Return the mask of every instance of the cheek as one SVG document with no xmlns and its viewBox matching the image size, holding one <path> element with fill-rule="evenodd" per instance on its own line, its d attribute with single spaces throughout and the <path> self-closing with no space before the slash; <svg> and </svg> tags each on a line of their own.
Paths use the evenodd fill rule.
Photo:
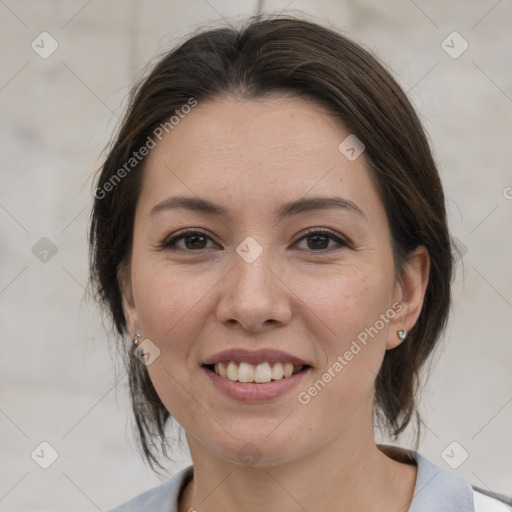
<svg viewBox="0 0 512 512">
<path fill-rule="evenodd" d="M 135 299 L 138 317 L 143 337 L 151 340 L 160 349 L 160 355 L 148 368 L 151 379 L 159 396 L 171 414 L 182 419 L 187 423 L 186 418 L 195 415 L 198 402 L 192 397 L 201 395 L 201 390 L 195 390 L 194 376 L 197 369 L 197 351 L 200 346 L 200 342 L 212 335 L 207 324 L 211 320 L 215 310 L 216 291 L 226 271 L 224 268 L 187 270 L 182 267 L 164 262 L 149 264 L 141 258 L 138 264 L 138 271 L 132 274 L 132 286 Z"/>
<path fill-rule="evenodd" d="M 133 283 L 133 289 L 137 304 L 137 311 L 143 337 L 152 341 L 159 348 L 159 356 L 148 368 L 151 379 L 158 394 L 170 413 L 181 418 L 184 415 L 179 412 L 186 409 L 188 415 L 193 415 L 198 402 L 193 399 L 193 382 L 190 382 L 190 376 L 194 369 L 195 359 L 189 356 L 195 347 L 194 340 L 201 339 L 205 321 L 212 306 L 208 304 L 212 287 L 216 284 L 214 278 L 210 279 L 206 271 L 201 278 L 192 278 L 176 269 L 162 268 L 152 268 L 145 272 L 140 272 Z"/>
<path fill-rule="evenodd" d="M 330 337 L 341 344 L 343 349 L 348 341 L 357 339 L 359 335 L 371 328 L 392 305 L 393 282 L 385 268 L 353 265 L 330 277 L 319 293 L 309 296 L 310 303 L 331 333 Z M 379 321 L 378 331 L 386 331 L 387 322 L 383 327 Z"/>
<path fill-rule="evenodd" d="M 162 265 L 157 268 L 149 268 L 145 271 L 140 272 L 133 281 L 133 287 L 141 327 L 144 331 L 144 336 L 152 337 L 153 341 L 164 348 L 171 344 L 174 350 L 179 350 L 181 344 L 180 340 L 190 340 L 190 335 L 183 333 L 200 329 L 204 310 L 207 305 L 209 295 L 217 280 L 213 274 L 206 271 L 189 276 L 178 268 Z"/>
<path fill-rule="evenodd" d="M 309 295 L 309 304 L 316 315 L 311 316 L 312 327 L 319 335 L 319 327 L 329 334 L 318 340 L 324 354 L 325 364 L 319 370 L 322 382 L 315 387 L 321 389 L 325 399 L 337 404 L 341 407 L 370 391 L 384 355 L 390 322 L 395 317 L 395 311 L 391 308 L 393 283 L 383 270 L 377 267 L 371 272 L 367 266 L 358 268 L 353 266 L 350 272 L 342 272 L 338 278 L 331 279 L 318 295 Z"/>
</svg>

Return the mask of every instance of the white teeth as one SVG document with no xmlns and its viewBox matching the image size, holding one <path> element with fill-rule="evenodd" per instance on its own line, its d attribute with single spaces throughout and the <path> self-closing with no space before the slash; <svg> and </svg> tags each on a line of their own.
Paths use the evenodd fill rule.
<svg viewBox="0 0 512 512">
<path fill-rule="evenodd" d="M 293 373 L 294 368 L 293 364 L 289 363 L 285 363 L 283 367 L 284 375 L 286 377 L 290 377 Z"/>
<path fill-rule="evenodd" d="M 271 376 L 273 380 L 278 380 L 283 378 L 284 374 L 283 367 L 282 363 L 279 362 L 274 364 L 272 369 Z"/>
<path fill-rule="evenodd" d="M 295 366 L 291 363 L 280 363 L 282 362 L 270 363 L 266 362 L 255 365 L 245 362 L 240 362 L 230 361 L 218 363 L 214 365 L 214 372 L 218 375 L 229 380 L 247 383 L 266 383 L 271 381 L 289 377 L 299 372 L 303 369 L 303 365 Z"/>
<path fill-rule="evenodd" d="M 238 380 L 241 382 L 254 382 L 254 366 L 251 364 L 245 362 L 241 362 L 239 365 L 238 372 Z"/>
<path fill-rule="evenodd" d="M 227 378 L 234 381 L 238 380 L 238 364 L 232 361 L 228 363 L 227 372 Z"/>
<path fill-rule="evenodd" d="M 258 383 L 264 383 L 269 382 L 272 380 L 270 364 L 266 362 L 261 364 L 257 365 L 254 373 L 254 381 Z"/>
</svg>

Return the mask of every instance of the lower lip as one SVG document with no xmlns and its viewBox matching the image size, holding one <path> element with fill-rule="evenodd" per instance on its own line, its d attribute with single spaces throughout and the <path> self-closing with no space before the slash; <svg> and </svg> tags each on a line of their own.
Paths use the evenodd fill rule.
<svg viewBox="0 0 512 512">
<path fill-rule="evenodd" d="M 220 376 L 206 368 L 202 367 L 203 370 L 216 387 L 220 391 L 231 398 L 244 402 L 256 402 L 272 400 L 286 393 L 299 384 L 310 371 L 311 367 L 294 375 L 266 383 L 244 383 L 237 381 L 233 381 Z"/>
</svg>

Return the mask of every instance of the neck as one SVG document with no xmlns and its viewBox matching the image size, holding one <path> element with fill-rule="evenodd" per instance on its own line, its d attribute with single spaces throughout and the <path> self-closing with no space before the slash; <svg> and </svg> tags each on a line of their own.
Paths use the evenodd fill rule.
<svg viewBox="0 0 512 512">
<path fill-rule="evenodd" d="M 304 457 L 283 464 L 266 467 L 246 467 L 212 455 L 192 439 L 189 442 L 193 461 L 200 460 L 200 464 L 194 464 L 194 477 L 183 493 L 180 502 L 179 512 L 193 510 L 207 510 L 214 512 L 229 510 L 284 512 L 303 510 L 328 511 L 363 510 L 367 511 L 407 510 L 413 495 L 416 477 L 416 467 L 399 463 L 386 456 L 377 448 L 372 431 L 370 436 L 359 437 L 357 443 L 353 443 L 354 437 L 348 436 L 339 437 Z"/>
</svg>

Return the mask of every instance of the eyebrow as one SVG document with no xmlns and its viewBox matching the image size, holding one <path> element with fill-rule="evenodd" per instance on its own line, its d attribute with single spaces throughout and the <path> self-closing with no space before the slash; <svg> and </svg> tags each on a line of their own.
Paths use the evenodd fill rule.
<svg viewBox="0 0 512 512">
<path fill-rule="evenodd" d="M 338 208 L 353 212 L 365 218 L 361 209 L 353 202 L 345 198 L 339 197 L 327 197 L 319 196 L 315 197 L 303 198 L 286 203 L 282 205 L 276 210 L 275 215 L 277 220 L 307 212 L 317 211 Z M 214 203 L 208 200 L 197 197 L 178 196 L 167 199 L 159 203 L 152 208 L 149 214 L 150 217 L 161 211 L 177 209 L 185 209 L 193 212 L 200 213 L 215 217 L 225 217 L 229 216 L 229 210 L 223 206 Z"/>
</svg>

